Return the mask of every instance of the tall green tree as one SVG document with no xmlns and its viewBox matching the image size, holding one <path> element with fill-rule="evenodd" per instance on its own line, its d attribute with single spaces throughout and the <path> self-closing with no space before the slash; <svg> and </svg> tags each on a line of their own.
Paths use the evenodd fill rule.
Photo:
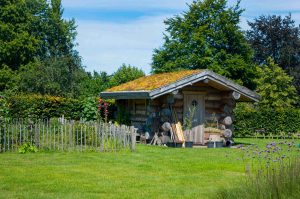
<svg viewBox="0 0 300 199">
<path fill-rule="evenodd" d="M 300 95 L 300 31 L 299 26 L 296 26 L 295 22 L 290 15 L 283 17 L 274 15 L 268 16 L 263 15 L 256 19 L 252 22 L 248 22 L 250 29 L 246 33 L 247 39 L 251 46 L 254 50 L 254 59 L 256 63 L 260 65 L 265 63 L 268 57 L 272 57 L 277 64 L 286 71 L 287 71 L 289 75 L 294 77 L 294 84 L 297 88 Z"/>
<path fill-rule="evenodd" d="M 239 26 L 241 13 L 243 12 L 239 5 L 240 1 L 233 7 L 227 7 L 227 0 L 195 0 L 192 4 L 188 5 L 188 11 L 170 18 L 165 21 L 167 33 L 164 36 L 164 43 L 162 47 L 154 50 L 152 66 L 152 73 L 158 73 L 186 69 L 210 69 L 216 72 L 239 82 L 250 88 L 255 88 L 253 78 L 255 75 L 255 67 L 252 63 L 252 51 Z"/>
<path fill-rule="evenodd" d="M 75 43 L 76 34 L 77 36 L 75 21 L 74 19 L 68 20 L 63 19 L 63 14 L 64 10 L 62 7 L 61 0 L 51 0 L 50 4 L 47 11 L 47 22 L 44 26 L 44 30 L 45 34 L 43 39 L 45 42 L 46 52 L 43 54 L 50 57 L 57 57 L 68 56 L 72 55 L 76 57 L 77 53 L 74 49 Z"/>
<path fill-rule="evenodd" d="M 3 77 L 8 72 L 7 67 L 17 75 L 13 79 L 18 90 L 24 92 L 31 92 L 43 94 L 70 96 L 77 97 L 80 90 L 79 85 L 82 78 L 87 75 L 82 67 L 81 60 L 75 48 L 76 26 L 74 20 L 67 20 L 63 19 L 63 9 L 61 4 L 61 0 L 53 0 L 49 1 L 43 0 L 4 0 L 0 2 L 0 74 Z M 6 90 L 10 87 L 8 79 L 6 78 L 0 78 L 0 91 Z"/>
<path fill-rule="evenodd" d="M 35 58 L 33 57 L 39 53 L 39 48 L 43 42 L 39 37 L 40 25 L 43 24 L 44 20 L 47 10 L 47 6 L 46 1 L 42 0 L 0 0 L 0 5 L 0 68 L 4 67 L 4 65 L 9 66 L 12 70 L 16 70 L 22 65 L 27 64 Z"/>
<path fill-rule="evenodd" d="M 63 58 L 49 59 L 42 61 L 36 60 L 20 68 L 17 75 L 15 79 L 18 85 L 18 90 L 25 93 L 35 93 L 53 95 L 68 97 L 74 97 L 76 98 L 80 96 L 82 92 L 80 83 L 84 80 L 87 75 L 83 69 L 70 72 L 69 68 L 72 68 L 73 62 L 73 58 L 67 57 L 61 57 Z"/>
<path fill-rule="evenodd" d="M 114 72 L 112 76 L 110 79 L 110 86 L 115 86 L 131 81 L 140 77 L 145 76 L 145 74 L 142 70 L 130 65 L 123 64 L 115 73 Z"/>
<path fill-rule="evenodd" d="M 88 72 L 84 79 L 80 82 L 81 94 L 83 96 L 98 96 L 100 92 L 110 87 L 109 83 L 110 79 L 110 78 L 106 72 L 101 72 L 99 73 L 94 71 L 93 74 L 92 74 Z"/>
<path fill-rule="evenodd" d="M 257 90 L 259 94 L 260 94 L 262 98 L 259 104 L 262 107 L 268 107 L 278 109 L 294 106 L 298 101 L 297 90 L 292 84 L 293 78 L 289 76 L 283 69 L 276 64 L 272 58 L 268 58 L 265 65 L 257 69 L 259 76 L 256 81 L 257 81 Z"/>
</svg>

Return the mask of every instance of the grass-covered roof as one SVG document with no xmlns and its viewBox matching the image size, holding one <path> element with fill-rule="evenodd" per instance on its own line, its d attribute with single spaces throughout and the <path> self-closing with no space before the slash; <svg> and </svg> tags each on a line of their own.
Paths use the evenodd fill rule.
<svg viewBox="0 0 300 199">
<path fill-rule="evenodd" d="M 142 77 L 132 81 L 120 85 L 106 90 L 106 92 L 110 92 L 129 91 L 150 91 L 175 82 L 188 76 L 196 74 L 201 72 L 201 70 L 185 70 L 183 71 L 179 71 L 167 73 L 156 74 Z"/>
</svg>

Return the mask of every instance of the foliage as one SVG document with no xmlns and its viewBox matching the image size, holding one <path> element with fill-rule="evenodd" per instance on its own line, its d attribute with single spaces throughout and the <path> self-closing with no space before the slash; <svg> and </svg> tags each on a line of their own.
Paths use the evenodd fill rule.
<svg viewBox="0 0 300 199">
<path fill-rule="evenodd" d="M 97 99 L 94 97 L 88 97 L 83 100 L 82 101 L 82 117 L 83 119 L 88 121 L 93 120 L 97 120 Z"/>
<path fill-rule="evenodd" d="M 82 106 L 80 101 L 75 99 L 58 97 L 54 96 L 30 95 L 21 95 L 17 96 L 12 96 L 7 99 L 10 104 L 9 109 L 11 113 L 11 118 L 25 118 L 32 117 L 30 118 L 48 119 L 54 117 L 59 117 L 63 115 L 67 118 L 75 119 L 79 120 L 82 116 Z"/>
<path fill-rule="evenodd" d="M 5 100 L 0 98 L 0 113 L 7 112 L 6 117 L 10 117 L 15 119 L 22 118 L 48 119 L 53 118 L 57 118 L 63 116 L 67 119 L 81 120 L 90 121 L 94 121 L 98 119 L 98 98 L 94 97 L 87 97 L 80 100 L 78 99 L 58 97 L 58 96 L 41 95 L 33 94 L 21 94 L 23 95 L 5 97 Z M 106 114 L 103 109 L 101 112 L 101 117 L 106 118 L 109 120 L 113 119 L 114 114 L 111 114 L 115 111 L 114 100 L 106 100 Z"/>
<path fill-rule="evenodd" d="M 2 33 L 0 37 L 1 50 L 0 57 L 0 67 L 7 64 L 11 69 L 16 70 L 22 65 L 26 65 L 36 58 L 42 59 L 52 57 L 58 57 L 66 55 L 74 55 L 75 51 L 73 50 L 76 33 L 74 20 L 70 20 L 70 21 L 62 19 L 63 11 L 61 5 L 61 0 L 53 0 L 49 1 L 39 0 L 13 0 L 3 0 L 0 5 L 0 27 Z"/>
<path fill-rule="evenodd" d="M 116 122 L 119 124 L 130 125 L 131 123 L 130 117 L 130 113 L 126 108 L 125 106 L 119 105 L 118 104 L 118 109 L 116 117 Z"/>
<path fill-rule="evenodd" d="M 190 131 L 192 128 L 193 119 L 195 114 L 196 108 L 196 106 L 190 107 L 189 105 L 188 110 L 187 116 L 186 114 L 183 120 L 183 125 L 184 129 Z"/>
<path fill-rule="evenodd" d="M 117 86 L 124 83 L 137 79 L 137 78 L 145 76 L 145 74 L 142 70 L 137 68 L 138 67 L 130 66 L 131 65 L 126 66 L 124 63 L 112 76 L 110 80 L 110 86 Z"/>
<path fill-rule="evenodd" d="M 14 70 L 18 69 L 20 65 L 29 63 L 33 58 L 36 54 L 38 54 L 40 42 L 42 42 L 39 37 L 39 24 L 44 22 L 43 16 L 47 15 L 46 14 L 46 5 L 45 1 L 36 0 L 32 1 L 14 0 L 16 1 L 8 0 L 3 0 L 0 4 L 0 28 L 1 32 L 0 39 L 0 69 L 5 65 Z"/>
<path fill-rule="evenodd" d="M 97 119 L 102 120 L 103 117 L 101 116 L 104 115 L 104 122 L 106 123 L 108 122 L 108 118 L 109 112 L 108 108 L 110 105 L 108 102 L 103 100 L 104 99 L 99 98 L 98 101 L 98 105 L 97 103 L 98 109 L 99 110 L 97 110 L 99 118 Z"/>
<path fill-rule="evenodd" d="M 235 120 L 234 124 L 235 132 L 234 136 L 238 137 L 253 136 L 257 130 L 262 130 L 265 135 L 275 135 L 279 136 L 283 133 L 288 134 L 300 132 L 300 110 L 293 108 L 278 109 L 266 108 L 255 108 L 249 104 L 239 103 L 234 111 Z"/>
<path fill-rule="evenodd" d="M 167 34 L 164 35 L 164 43 L 162 47 L 154 50 L 152 66 L 152 71 L 155 73 L 167 72 L 185 69 L 210 69 L 218 73 L 234 80 L 252 89 L 255 86 L 252 80 L 255 75 L 255 68 L 252 62 L 252 52 L 243 34 L 238 25 L 240 21 L 240 16 L 243 11 L 239 6 L 239 2 L 233 7 L 227 7 L 227 0 L 203 0 L 205 1 L 195 0 L 189 7 L 188 11 L 169 19 L 165 20 Z"/>
<path fill-rule="evenodd" d="M 252 22 L 248 22 L 250 29 L 246 33 L 247 39 L 251 46 L 254 50 L 254 59 L 257 64 L 265 64 L 268 57 L 272 57 L 279 66 L 287 71 L 289 75 L 293 76 L 295 81 L 294 83 L 300 93 L 300 59 L 299 55 L 300 51 L 300 31 L 299 27 L 295 25 L 295 21 L 291 19 L 291 15 L 283 17 L 274 15 L 268 16 L 263 15 L 257 18 Z"/>
<path fill-rule="evenodd" d="M 148 90 L 152 90 L 163 86 L 177 81 L 178 80 L 188 76 L 191 75 L 201 72 L 201 70 L 182 70 L 184 71 L 179 71 L 168 73 L 152 74 L 154 75 L 147 76 L 137 79 L 134 81 L 111 88 L 106 91 L 131 91 Z"/>
<path fill-rule="evenodd" d="M 278 109 L 289 107 L 291 107 L 297 103 L 298 99 L 296 88 L 292 84 L 292 78 L 287 75 L 282 68 L 275 64 L 273 60 L 269 58 L 266 64 L 261 67 L 258 67 L 257 71 L 258 71 L 257 88 L 258 93 L 260 94 L 262 98 L 258 104 L 263 107 L 268 107 Z"/>
<path fill-rule="evenodd" d="M 38 150 L 36 146 L 29 143 L 26 143 L 21 146 L 19 148 L 18 152 L 22 154 L 29 153 L 27 152 L 31 153 L 35 153 L 39 151 Z"/>
<path fill-rule="evenodd" d="M 84 77 L 80 83 L 80 95 L 83 96 L 98 96 L 100 92 L 101 92 L 107 89 L 110 85 L 109 80 L 110 82 L 110 78 L 106 72 L 101 72 L 99 73 L 94 71 L 93 74 L 87 72 L 87 75 L 85 76 Z"/>
<path fill-rule="evenodd" d="M 232 189 L 225 189 L 220 192 L 219 198 L 228 198 L 232 199 L 239 198 L 262 198 L 266 199 L 281 198 L 298 198 L 300 193 L 300 167 L 299 150 L 296 149 L 295 142 L 286 142 L 273 142 L 269 143 L 264 147 L 260 147 L 256 145 L 251 145 L 246 147 L 242 147 L 243 152 L 242 158 L 246 168 L 246 178 L 239 185 Z M 251 167 L 248 162 L 253 162 Z"/>
<path fill-rule="evenodd" d="M 10 89 L 14 88 L 15 84 L 14 86 L 14 73 L 8 66 L 4 66 L 2 69 L 0 66 L 0 92 L 6 90 L 6 89 Z"/>
<path fill-rule="evenodd" d="M 2 119 L 3 120 L 4 118 L 8 118 L 10 115 L 9 104 L 6 98 L 5 97 L 0 95 L 0 124 Z"/>
<path fill-rule="evenodd" d="M 66 20 L 62 18 L 63 10 L 61 4 L 61 0 L 53 0 L 49 1 L 41 0 L 5 0 L 0 2 L 0 28 L 1 32 L 0 39 L 0 91 L 12 90 L 16 92 L 21 91 L 21 92 L 45 94 L 73 97 L 78 97 L 80 93 L 80 82 L 86 75 L 81 65 L 81 61 L 77 51 L 73 48 L 75 47 L 76 28 L 74 20 Z"/>
</svg>

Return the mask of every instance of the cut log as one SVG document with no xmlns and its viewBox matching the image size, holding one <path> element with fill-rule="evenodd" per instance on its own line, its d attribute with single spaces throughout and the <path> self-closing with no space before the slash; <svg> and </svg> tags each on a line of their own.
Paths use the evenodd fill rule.
<svg viewBox="0 0 300 199">
<path fill-rule="evenodd" d="M 219 126 L 221 130 L 225 130 L 226 129 L 225 125 L 222 124 Z"/>
<path fill-rule="evenodd" d="M 236 100 L 240 99 L 241 95 L 241 94 L 235 91 L 232 92 L 232 97 Z"/>
<path fill-rule="evenodd" d="M 223 133 L 224 137 L 227 138 L 231 138 L 232 136 L 232 131 L 229 129 L 225 129 Z"/>
<path fill-rule="evenodd" d="M 224 118 L 222 122 L 224 124 L 227 126 L 231 125 L 233 122 L 232 118 L 229 116 L 228 116 Z"/>
</svg>

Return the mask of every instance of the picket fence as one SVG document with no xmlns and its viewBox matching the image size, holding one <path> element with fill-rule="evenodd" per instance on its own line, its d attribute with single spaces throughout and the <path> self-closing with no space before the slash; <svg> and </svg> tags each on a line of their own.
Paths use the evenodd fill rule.
<svg viewBox="0 0 300 199">
<path fill-rule="evenodd" d="M 19 147 L 26 143 L 29 143 L 36 146 L 39 150 L 78 151 L 97 151 L 101 152 L 112 151 L 117 151 L 125 149 L 131 150 L 135 150 L 136 136 L 136 128 L 123 125 L 120 126 L 108 123 L 71 121 L 54 119 L 55 120 L 38 120 L 34 121 L 22 120 L 5 121 L 0 123 L 0 152 L 15 151 L 19 149 Z"/>
</svg>

